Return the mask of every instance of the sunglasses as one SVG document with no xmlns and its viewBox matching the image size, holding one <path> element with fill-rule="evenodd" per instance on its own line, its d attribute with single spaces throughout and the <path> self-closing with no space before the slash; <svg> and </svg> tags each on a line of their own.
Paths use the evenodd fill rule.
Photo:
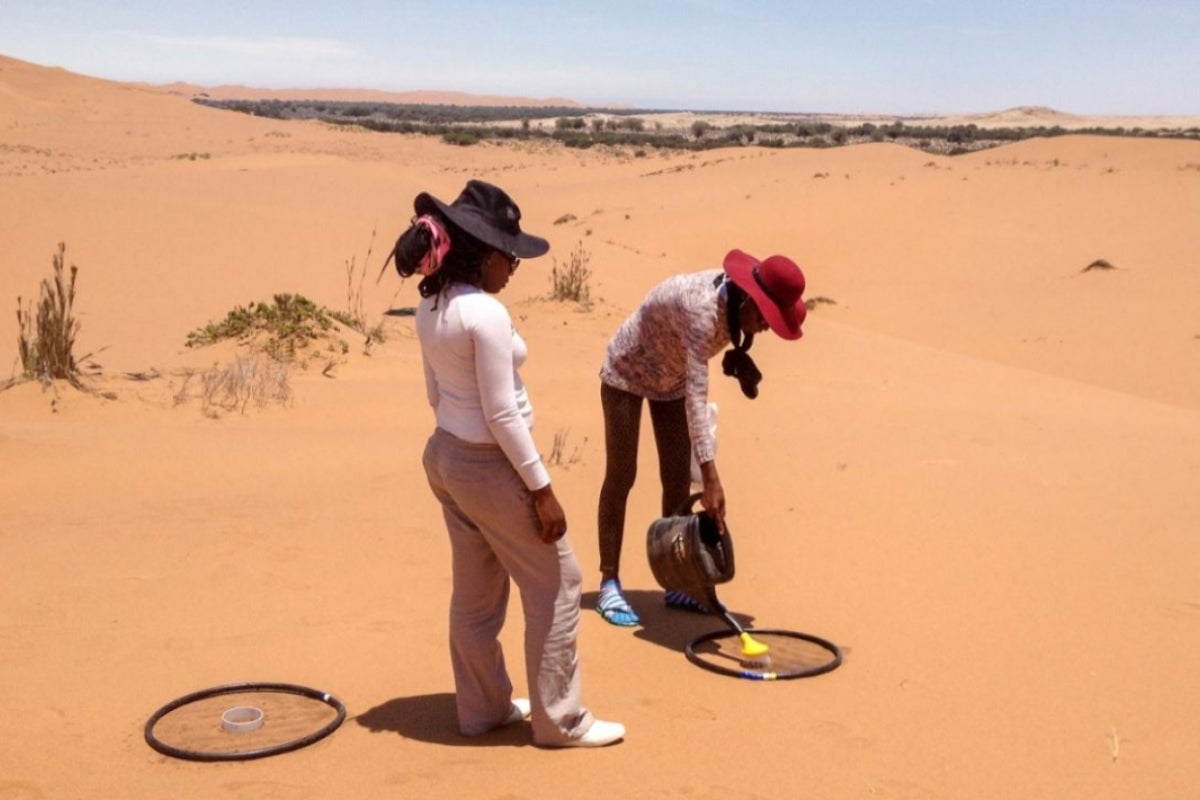
<svg viewBox="0 0 1200 800">
<path fill-rule="evenodd" d="M 509 254 L 499 250 L 494 249 L 493 253 L 499 256 L 507 264 L 510 276 L 513 272 L 514 274 L 520 264 L 520 259 L 514 255 Z"/>
</svg>

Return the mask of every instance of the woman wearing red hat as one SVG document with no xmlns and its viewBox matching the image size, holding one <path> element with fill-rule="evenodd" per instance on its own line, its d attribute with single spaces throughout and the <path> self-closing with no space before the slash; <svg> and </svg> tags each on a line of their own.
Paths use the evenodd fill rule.
<svg viewBox="0 0 1200 800">
<path fill-rule="evenodd" d="M 464 735 L 478 735 L 531 717 L 534 744 L 548 747 L 599 747 L 622 740 L 626 730 L 620 723 L 597 720 L 581 703 L 577 649 L 582 575 L 566 535 L 567 521 L 531 435 L 533 408 L 518 371 L 527 356 L 526 346 L 498 297 L 522 259 L 546 254 L 549 242 L 520 230 L 520 209 L 501 188 L 472 179 L 451 205 L 422 192 L 413 202 L 417 216 L 399 239 L 392 254 L 401 276 L 421 275 L 416 325 L 421 347 L 427 397 L 437 425 L 426 446 L 422 460 L 430 488 L 441 505 L 451 547 L 453 587 L 450 604 L 450 650 L 459 727 Z M 498 635 L 505 621 L 511 581 L 519 587 L 525 624 L 525 663 L 531 699 L 515 699 Z"/>
<path fill-rule="evenodd" d="M 724 259 L 724 268 L 674 276 L 657 285 L 611 338 L 600 374 L 605 430 L 606 470 L 599 501 L 598 521 L 601 581 L 597 610 L 609 623 L 625 627 L 641 624 L 638 616 L 624 596 L 618 575 L 628 495 L 635 480 L 643 398 L 647 400 L 658 453 L 664 517 L 677 512 L 689 497 L 693 456 L 700 469 L 703 506 L 724 530 L 725 498 L 715 462 L 715 441 L 708 418 L 708 360 L 730 345 L 723 359 L 723 372 L 737 379 L 746 397 L 756 398 L 761 375 L 748 354 L 754 335 L 769 329 L 785 340 L 799 339 L 806 310 L 802 295 L 806 284 L 800 268 L 788 258 L 777 254 L 762 261 L 735 249 Z M 701 611 L 704 607 L 679 592 L 667 592 L 667 606 Z"/>
</svg>

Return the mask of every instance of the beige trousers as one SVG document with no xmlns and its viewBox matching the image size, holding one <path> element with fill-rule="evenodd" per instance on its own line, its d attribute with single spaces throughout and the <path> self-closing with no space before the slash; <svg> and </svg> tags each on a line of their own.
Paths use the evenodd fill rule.
<svg viewBox="0 0 1200 800">
<path fill-rule="evenodd" d="M 449 634 L 459 728 L 466 735 L 482 733 L 501 723 L 510 713 L 513 689 L 498 636 L 505 621 L 511 579 L 519 589 L 525 624 L 525 661 L 532 711 L 533 740 L 538 744 L 553 745 L 583 735 L 595 720 L 581 704 L 580 673 L 576 643 L 580 622 L 581 571 L 566 537 L 551 545 L 539 539 L 540 526 L 529 491 L 498 445 L 469 443 L 438 428 L 429 440 L 422 459 L 431 489 L 442 506 L 452 552 L 453 587 L 450 608 Z"/>
</svg>

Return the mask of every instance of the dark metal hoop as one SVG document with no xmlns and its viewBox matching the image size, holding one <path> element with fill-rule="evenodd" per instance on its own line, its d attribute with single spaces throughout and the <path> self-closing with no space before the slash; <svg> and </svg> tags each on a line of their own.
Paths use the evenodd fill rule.
<svg viewBox="0 0 1200 800">
<path fill-rule="evenodd" d="M 347 715 L 344 705 L 330 694 L 306 687 L 287 683 L 259 682 L 250 682 L 219 686 L 185 695 L 163 706 L 150 717 L 145 726 L 144 733 L 147 744 L 158 752 L 177 758 L 198 761 L 233 761 L 254 759 L 292 751 L 313 743 L 329 735 L 341 725 Z M 298 695 L 320 701 L 336 710 L 336 717 L 321 729 L 300 738 L 274 745 L 240 752 L 224 753 L 192 750 L 175 747 L 159 740 L 154 733 L 154 727 L 165 715 L 186 705 L 216 696 L 255 691 L 272 692 Z"/>
<path fill-rule="evenodd" d="M 838 667 L 842 661 L 842 650 L 835 644 L 822 638 L 804 633 L 775 629 L 746 629 L 753 635 L 769 635 L 787 637 L 810 642 L 829 652 L 831 657 L 829 661 L 804 669 L 785 672 L 756 671 L 749 669 L 736 669 L 722 666 L 702 658 L 695 651 L 696 645 L 720 639 L 735 639 L 738 635 L 734 630 L 719 630 L 704 634 L 691 641 L 685 648 L 685 654 L 689 661 L 703 668 L 716 673 L 751 680 L 770 681 L 791 679 L 815 676 L 829 672 Z"/>
</svg>

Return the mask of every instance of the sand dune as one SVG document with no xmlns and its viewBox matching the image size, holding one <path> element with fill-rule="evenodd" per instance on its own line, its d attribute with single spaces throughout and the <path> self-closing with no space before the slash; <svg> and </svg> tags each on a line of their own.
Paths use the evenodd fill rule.
<svg viewBox="0 0 1200 800">
<path fill-rule="evenodd" d="M 199 107 L 184 97 L 0 58 L 0 302 L 35 296 L 59 242 L 78 269 L 79 353 L 92 353 L 91 393 L 27 382 L 0 392 L 0 683 L 9 688 L 0 730 L 0 797 L 557 797 L 582 785 L 615 797 L 1152 798 L 1189 796 L 1200 760 L 1200 589 L 1200 315 L 1200 233 L 1200 143 L 1066 136 L 944 159 L 886 143 L 817 151 L 741 149 L 652 155 L 514 144 L 453 147 L 431 139 L 256 118 Z M 608 336 L 654 282 L 675 272 L 716 266 L 728 248 L 787 253 L 804 267 L 815 306 L 799 343 L 762 339 L 754 353 L 766 377 L 755 402 L 713 371 L 720 451 L 739 572 L 720 597 L 759 626 L 805 630 L 841 644 L 846 663 L 825 677 L 766 685 L 716 676 L 688 664 L 681 647 L 716 622 L 664 610 L 642 553 L 645 527 L 656 515 L 653 448 L 645 443 L 627 531 L 625 581 L 647 624 L 630 633 L 585 612 L 582 643 L 587 704 L 629 727 L 628 741 L 606 751 L 550 753 L 531 747 L 527 727 L 472 741 L 454 736 L 444 629 L 450 579 L 444 532 L 418 459 L 431 426 L 410 318 L 383 312 L 416 303 L 415 285 L 377 272 L 421 189 L 450 200 L 474 176 L 501 183 L 521 202 L 526 227 L 551 239 L 551 257 L 524 263 L 503 297 L 531 349 L 524 375 L 537 408 L 542 451 L 565 438 L 564 462 L 550 468 L 590 590 L 596 589 L 595 502 L 603 469 L 597 373 Z M 291 291 L 334 309 L 347 307 L 347 263 L 365 274 L 364 307 L 389 335 L 366 352 L 358 337 L 289 369 L 290 402 L 208 414 L 194 388 L 201 372 L 249 354 L 232 347 L 186 348 L 187 334 L 239 305 Z M 334 693 L 350 717 L 329 739 L 286 755 L 237 764 L 203 764 L 162 757 L 142 741 L 143 723 L 163 703 L 203 687 L 250 680 L 296 682 Z M 585 308 L 547 301 L 550 270 L 580 246 L 590 259 L 594 304 Z M 514 676 L 521 676 L 519 607 L 503 635 Z M 16 373 L 16 320 L 10 315 L 0 362 Z"/>
<path fill-rule="evenodd" d="M 191 98 L 204 97 L 216 100 L 259 100 L 264 99 L 415 104 L 533 107 L 580 107 L 578 102 L 565 98 L 537 98 L 474 94 L 465 92 L 426 90 L 404 91 L 400 92 L 354 88 L 316 88 L 278 89 L 232 85 L 206 86 L 184 83 L 172 83 L 151 87 L 159 90 Z"/>
</svg>

